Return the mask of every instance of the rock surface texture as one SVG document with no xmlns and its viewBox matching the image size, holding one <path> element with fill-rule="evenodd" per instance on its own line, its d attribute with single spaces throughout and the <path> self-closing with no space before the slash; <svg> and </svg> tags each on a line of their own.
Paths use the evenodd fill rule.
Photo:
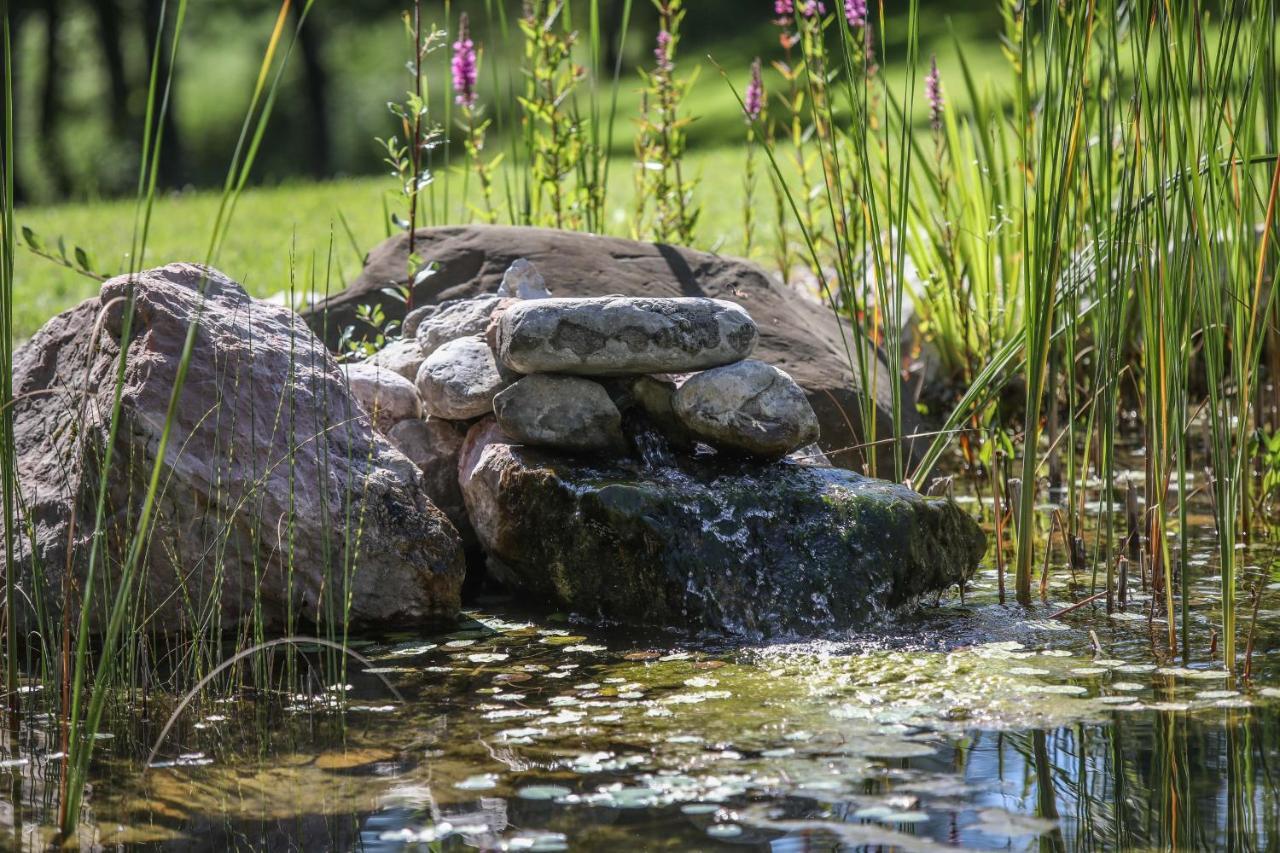
<svg viewBox="0 0 1280 853">
<path fill-rule="evenodd" d="M 497 353 L 502 364 L 521 373 L 568 373 L 591 376 L 609 376 L 692 371 L 728 364 L 747 357 L 755 347 L 759 332 L 747 312 L 733 303 L 703 298 L 666 299 L 633 297 L 605 299 L 544 299 L 518 302 L 505 310 L 497 321 Z"/>
<path fill-rule="evenodd" d="M 425 491 L 431 502 L 443 511 L 463 538 L 464 545 L 469 548 L 475 546 L 475 538 L 462 497 L 458 474 L 461 449 L 466 433 L 466 428 L 454 422 L 433 417 L 422 419 L 409 419 L 396 424 L 387 435 L 390 441 L 422 471 Z"/>
<path fill-rule="evenodd" d="M 196 319 L 195 346 L 163 456 L 152 536 L 140 563 L 135 598 L 153 631 L 175 631 L 189 624 L 191 607 L 228 627 L 259 612 L 268 630 L 287 630 L 335 618 L 348 596 L 352 624 L 398 628 L 456 616 L 464 570 L 460 539 L 447 517 L 428 500 L 417 467 L 373 430 L 334 360 L 300 318 L 287 309 L 251 298 L 239 285 L 212 269 L 176 264 L 105 282 L 98 296 L 51 320 L 15 354 L 14 385 L 22 400 L 14 407 L 18 476 L 26 513 L 13 572 L 30 600 L 33 559 L 44 569 L 47 618 L 58 619 L 69 530 L 75 513 L 72 568 L 81 577 L 86 567 L 99 472 L 107 457 L 107 525 L 101 569 L 113 585 L 119 582 L 124 551 L 155 463 L 184 340 Z M 122 342 L 126 296 L 132 286 L 136 300 L 124 370 L 119 426 L 114 444 L 109 441 L 114 383 Z M 27 605 L 17 607 L 23 630 L 39 628 Z M 91 340 L 97 317 L 106 310 L 98 341 Z M 285 625 L 290 610 L 300 626 Z"/>
<path fill-rule="evenodd" d="M 577 377 L 548 375 L 531 375 L 523 378 L 499 393 L 494 400 L 496 420 L 504 432 L 516 442 L 574 452 L 625 453 L 626 447 L 621 428 L 621 414 L 605 388 L 597 382 Z"/>
<path fill-rule="evenodd" d="M 420 406 L 417 389 L 413 383 L 388 367 L 369 362 L 342 365 L 342 370 L 347 380 L 352 395 L 373 418 L 374 425 L 381 431 L 386 431 L 405 419 L 419 417 Z"/>
<path fill-rule="evenodd" d="M 775 281 L 754 263 L 682 248 L 592 235 L 506 226 L 460 226 L 419 229 L 415 236 L 415 253 L 440 265 L 438 272 L 414 287 L 414 304 L 419 307 L 456 298 L 495 295 L 511 263 L 523 258 L 533 263 L 557 298 L 620 295 L 652 297 L 709 296 L 744 306 L 757 324 L 761 336 L 752 356 L 787 371 L 804 390 L 821 424 L 821 446 L 837 466 L 859 469 L 863 463 L 860 399 L 864 393 L 876 403 L 876 436 L 893 435 L 887 364 L 869 372 L 879 384 L 862 390 L 849 362 L 855 340 L 851 327 L 826 307 Z M 342 329 L 354 324 L 358 335 L 372 333 L 357 316 L 357 306 L 377 302 L 393 320 L 404 315 L 404 305 L 381 291 L 390 284 L 407 284 L 408 237 L 401 233 L 374 248 L 367 257 L 364 271 L 348 290 L 312 308 L 307 320 L 335 347 Z M 912 407 L 903 409 L 904 431 L 908 436 L 921 428 Z M 879 445 L 880 472 L 892 472 L 892 447 Z M 922 452 L 928 439 L 915 443 L 914 452 Z M 869 365 L 879 356 L 867 353 Z M 914 447 L 908 442 L 907 459 Z"/>
<path fill-rule="evenodd" d="M 423 317 L 416 326 L 415 334 L 419 349 L 424 357 L 428 357 L 445 344 L 458 339 L 482 335 L 488 327 L 492 313 L 501 301 L 497 295 L 472 299 L 457 300 L 444 304 L 427 316 Z"/>
<path fill-rule="evenodd" d="M 452 420 L 467 420 L 493 412 L 493 398 L 507 384 L 498 371 L 492 351 L 481 337 L 468 337 L 449 341 L 427 357 L 420 369 L 416 382 L 426 414 Z"/>
<path fill-rule="evenodd" d="M 461 456 L 462 489 L 469 513 L 496 576 L 524 597 L 586 616 L 631 624 L 703 628 L 753 639 L 808 635 L 864 625 L 878 613 L 971 576 L 984 550 L 980 528 L 952 502 L 925 498 L 906 488 L 838 469 L 783 463 L 766 464 L 723 459 L 687 461 L 675 468 L 648 470 L 636 465 L 569 457 L 514 445 L 491 420 L 472 426 Z"/>
<path fill-rule="evenodd" d="M 392 342 L 367 360 L 367 363 L 387 368 L 402 376 L 411 383 L 415 381 L 417 373 L 424 358 L 415 339 L 401 339 Z"/>
<path fill-rule="evenodd" d="M 695 436 L 718 449 L 767 457 L 781 457 L 800 447 L 815 442 L 820 435 L 817 419 L 804 393 L 785 372 L 756 360 L 745 361 L 696 374 L 683 383 L 672 395 L 672 408 L 677 418 Z"/>
</svg>

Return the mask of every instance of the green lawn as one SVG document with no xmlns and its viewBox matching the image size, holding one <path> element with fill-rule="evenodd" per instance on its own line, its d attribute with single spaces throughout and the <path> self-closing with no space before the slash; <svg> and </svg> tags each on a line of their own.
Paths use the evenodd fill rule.
<svg viewBox="0 0 1280 853">
<path fill-rule="evenodd" d="M 385 237 L 384 200 L 396 205 L 391 179 L 359 178 L 251 189 L 241 197 L 224 250 L 215 265 L 260 297 L 290 289 L 325 288 L 328 259 L 332 258 L 328 287 L 339 290 L 359 272 L 362 253 Z M 135 206 L 132 200 L 22 208 L 16 214 L 17 225 L 31 228 L 47 246 L 63 238 L 68 249 L 79 245 L 88 251 L 96 269 L 109 275 L 128 269 Z M 742 149 L 730 147 L 690 153 L 686 164 L 699 179 L 698 200 L 703 209 L 697 247 L 739 254 L 742 243 Z M 216 192 L 196 192 L 166 196 L 157 201 L 144 261 L 148 267 L 177 260 L 202 261 L 207 257 L 209 235 L 220 198 Z M 97 282 L 21 249 L 18 257 L 14 323 L 17 336 L 27 337 L 52 315 L 97 292 Z M 634 194 L 631 160 L 622 160 L 611 168 L 610 232 L 629 236 Z M 466 221 L 468 217 L 460 201 L 460 177 L 455 174 L 439 177 L 435 207 L 442 209 L 445 189 L 450 190 L 450 214 L 438 211 L 437 223 Z M 773 226 L 773 200 L 764 178 L 765 162 L 760 158 L 761 179 L 756 198 L 760 238 Z"/>
</svg>

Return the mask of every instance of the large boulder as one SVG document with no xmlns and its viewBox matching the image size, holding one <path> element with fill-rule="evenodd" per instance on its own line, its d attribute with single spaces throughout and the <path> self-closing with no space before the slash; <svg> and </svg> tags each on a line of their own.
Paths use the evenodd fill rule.
<svg viewBox="0 0 1280 853">
<path fill-rule="evenodd" d="M 627 376 L 636 374 L 689 372 L 729 364 L 747 357 L 757 344 L 758 331 L 747 312 L 734 303 L 702 298 L 674 298 L 616 297 L 607 299 L 589 298 L 550 298 L 516 302 L 499 315 L 496 336 L 498 358 L 506 367 L 521 373 L 565 373 L 600 376 Z"/>
<path fill-rule="evenodd" d="M 787 371 L 804 389 L 821 423 L 821 447 L 836 465 L 860 470 L 864 461 L 861 410 L 862 390 L 850 364 L 857 364 L 856 339 L 850 325 L 824 306 L 779 283 L 751 262 L 682 248 L 593 235 L 523 227 L 474 225 L 418 229 L 415 238 L 415 252 L 440 268 L 413 288 L 415 307 L 463 297 L 496 294 L 509 265 L 521 257 L 532 261 L 555 297 L 623 295 L 655 297 L 704 296 L 735 302 L 745 308 L 759 327 L 760 338 L 753 356 Z M 357 306 L 377 302 L 389 318 L 401 319 L 405 304 L 382 291 L 389 285 L 407 285 L 408 235 L 400 233 L 375 247 L 367 256 L 364 271 L 348 289 L 311 308 L 307 320 L 330 346 L 336 346 L 344 328 L 354 326 L 357 336 L 374 334 L 358 317 Z M 883 440 L 893 434 L 888 366 L 867 352 L 867 373 L 877 384 L 865 392 L 875 400 L 877 452 L 881 473 L 892 473 L 892 444 Z M 913 408 L 907 404 L 901 413 L 904 432 L 909 436 L 921 429 Z M 906 457 L 923 451 L 928 439 L 908 443 Z"/>
<path fill-rule="evenodd" d="M 443 513 L 426 499 L 417 467 L 376 432 L 325 346 L 291 310 L 249 297 L 241 287 L 215 270 L 181 263 L 106 281 L 99 295 L 50 320 L 14 357 L 15 439 L 23 513 L 15 571 L 23 592 L 18 615 L 25 629 L 50 629 L 61 611 L 69 533 L 72 569 L 83 584 L 93 530 L 99 478 L 105 466 L 105 519 L 97 583 L 118 588 L 125 554 L 152 476 L 187 334 L 195 326 L 192 353 L 159 468 L 158 491 L 131 607 L 149 629 L 164 632 L 199 630 L 259 618 L 268 631 L 291 630 L 289 614 L 302 626 L 338 621 L 347 607 L 351 624 L 400 628 L 456 616 L 465 566 L 458 535 Z M 135 300 L 120 388 L 118 429 L 111 441 L 112 410 L 130 292 Z M 99 630 L 108 607 L 100 595 L 93 610 L 94 628 Z M 27 602 L 43 602 L 43 619 L 38 621 Z"/>
<path fill-rule="evenodd" d="M 490 418 L 473 425 L 463 448 L 460 469 L 463 495 L 478 536 L 497 578 L 527 598 L 592 617 L 636 625 L 706 628 L 754 639 L 818 634 L 866 624 L 872 616 L 971 577 L 984 550 L 984 537 L 976 523 L 950 501 L 926 498 L 902 486 L 833 468 L 712 458 L 687 459 L 670 469 L 602 462 L 514 445 Z"/>
</svg>

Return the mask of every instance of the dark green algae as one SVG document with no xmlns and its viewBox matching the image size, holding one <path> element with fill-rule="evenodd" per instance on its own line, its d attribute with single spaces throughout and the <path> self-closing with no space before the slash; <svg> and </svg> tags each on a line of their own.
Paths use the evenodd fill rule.
<svg viewBox="0 0 1280 853">
<path fill-rule="evenodd" d="M 513 459 L 503 470 L 498 506 L 506 529 L 490 567 L 502 581 L 540 602 L 586 616 L 624 624 L 706 629 L 752 639 L 816 635 L 865 625 L 875 616 L 970 579 L 986 546 L 978 525 L 954 503 L 944 499 L 925 498 L 905 487 L 843 470 L 789 462 L 769 463 L 689 457 L 674 465 L 649 468 L 639 464 L 601 464 L 520 448 L 505 448 Z"/>
</svg>

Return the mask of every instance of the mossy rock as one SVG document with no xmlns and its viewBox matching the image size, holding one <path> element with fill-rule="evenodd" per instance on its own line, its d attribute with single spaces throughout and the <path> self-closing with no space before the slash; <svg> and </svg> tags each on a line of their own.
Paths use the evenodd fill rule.
<svg viewBox="0 0 1280 853">
<path fill-rule="evenodd" d="M 627 624 L 706 629 L 752 638 L 821 634 L 866 625 L 875 614 L 903 606 L 926 593 L 940 591 L 973 575 L 986 540 L 977 524 L 952 501 L 924 497 L 906 487 L 840 469 L 686 456 L 677 466 L 649 469 L 638 463 L 610 463 L 511 445 L 492 423 L 481 422 L 470 433 L 459 466 L 468 509 L 497 578 L 529 598 L 588 616 Z"/>
</svg>

